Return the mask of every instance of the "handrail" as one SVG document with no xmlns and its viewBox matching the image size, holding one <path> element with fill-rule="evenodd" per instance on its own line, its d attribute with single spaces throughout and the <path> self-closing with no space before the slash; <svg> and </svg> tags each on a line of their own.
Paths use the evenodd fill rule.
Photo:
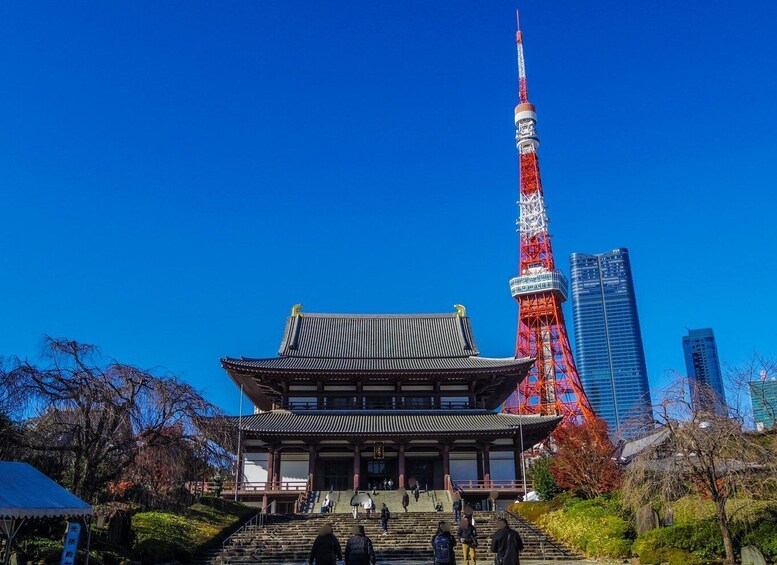
<svg viewBox="0 0 777 565">
<path fill-rule="evenodd" d="M 235 537 L 244 532 L 250 527 L 264 527 L 266 518 L 264 513 L 265 509 L 263 507 L 262 511 L 256 514 L 229 536 L 222 541 L 221 554 L 221 563 L 225 564 L 224 553 L 227 545 L 230 545 Z"/>
<path fill-rule="evenodd" d="M 557 550 L 567 554 L 571 553 L 569 549 L 558 544 L 545 532 L 535 526 L 530 522 L 524 518 L 520 517 L 494 501 L 494 506 L 503 516 L 507 515 L 512 517 L 535 534 L 539 535 Z M 540 549 L 544 557 L 545 551 L 544 543 L 540 543 Z"/>
</svg>

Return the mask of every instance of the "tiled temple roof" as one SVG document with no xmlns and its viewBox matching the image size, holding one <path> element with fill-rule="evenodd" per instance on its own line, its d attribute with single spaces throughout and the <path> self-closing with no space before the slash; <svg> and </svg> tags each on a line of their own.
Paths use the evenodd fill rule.
<svg viewBox="0 0 777 565">
<path fill-rule="evenodd" d="M 523 429 L 525 443 L 531 445 L 544 439 L 560 421 L 561 417 L 530 415 L 521 416 L 481 410 L 443 411 L 439 410 L 387 411 L 298 411 L 273 410 L 242 417 L 242 429 L 252 436 L 261 437 L 277 436 L 290 437 L 332 436 L 348 437 L 367 436 L 372 438 L 406 436 L 447 437 L 460 438 L 478 436 L 515 436 Z"/>
<path fill-rule="evenodd" d="M 469 317 L 453 314 L 371 315 L 305 314 L 288 318 L 284 335 L 279 351 L 280 356 L 297 357 L 349 359 L 417 359 L 467 357 L 479 354 L 473 335 Z"/>
<path fill-rule="evenodd" d="M 340 372 L 345 371 L 370 371 L 383 372 L 406 371 L 464 371 L 490 369 L 513 368 L 517 370 L 528 369 L 532 361 L 528 359 L 469 357 L 435 358 L 328 358 L 282 357 L 260 359 L 244 358 L 236 359 L 227 357 L 222 360 L 222 364 L 227 370 L 234 369 L 246 371 L 259 370 L 322 371 Z"/>
<path fill-rule="evenodd" d="M 397 315 L 300 313 L 297 305 L 287 319 L 278 357 L 267 358 L 225 357 L 221 360 L 223 367 L 258 407 L 268 409 L 286 392 L 288 383 L 316 384 L 325 378 L 328 382 L 361 380 L 384 381 L 399 378 L 404 382 L 422 380 L 452 381 L 458 384 L 469 384 L 479 404 L 491 409 L 502 403 L 528 373 L 532 359 L 496 358 L 481 358 L 474 338 L 470 320 L 461 306 L 457 306 L 457 312 L 448 314 L 407 314 Z"/>
</svg>

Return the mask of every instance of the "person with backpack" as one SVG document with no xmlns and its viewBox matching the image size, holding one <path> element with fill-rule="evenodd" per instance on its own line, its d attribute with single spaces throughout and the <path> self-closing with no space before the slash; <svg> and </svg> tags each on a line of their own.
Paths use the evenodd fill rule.
<svg viewBox="0 0 777 565">
<path fill-rule="evenodd" d="M 312 546 L 309 557 L 309 565 L 337 565 L 337 561 L 342 559 L 342 554 L 341 547 L 336 537 L 334 536 L 331 524 L 327 524 L 322 526 Z"/>
<path fill-rule="evenodd" d="M 382 504 L 380 519 L 381 519 L 381 528 L 384 536 L 388 533 L 388 523 L 390 519 L 391 515 L 386 503 Z"/>
<path fill-rule="evenodd" d="M 433 537 L 431 542 L 434 552 L 434 565 L 455 565 L 455 556 L 454 549 L 457 542 L 450 532 L 450 524 L 442 520 L 438 525 L 437 533 Z"/>
<path fill-rule="evenodd" d="M 409 495 L 406 490 L 403 494 L 402 499 L 402 505 L 406 513 L 408 512 L 409 500 Z"/>
<path fill-rule="evenodd" d="M 478 545 L 477 533 L 473 523 L 469 517 L 465 517 L 460 520 L 456 536 L 462 545 L 462 549 L 464 562 L 465 565 L 476 565 L 476 549 Z"/>
<path fill-rule="evenodd" d="M 524 546 L 520 535 L 514 530 L 510 528 L 505 518 L 500 518 L 496 520 L 497 531 L 493 534 L 491 545 L 491 551 L 495 554 L 494 561 L 495 565 L 520 565 L 519 555 Z"/>
<path fill-rule="evenodd" d="M 354 525 L 351 530 L 352 535 L 347 542 L 344 553 L 344 557 L 345 565 L 376 565 L 376 555 L 371 540 L 365 535 L 365 529 L 363 525 Z"/>
</svg>

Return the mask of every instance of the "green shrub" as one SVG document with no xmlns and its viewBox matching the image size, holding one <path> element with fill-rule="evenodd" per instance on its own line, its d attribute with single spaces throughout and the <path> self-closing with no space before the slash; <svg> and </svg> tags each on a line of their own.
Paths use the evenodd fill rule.
<svg viewBox="0 0 777 565">
<path fill-rule="evenodd" d="M 561 509 L 550 512 L 540 517 L 539 522 L 551 535 L 592 557 L 621 558 L 630 556 L 633 536 L 633 530 L 628 522 L 621 517 L 616 504 L 602 497 L 574 503 L 567 501 L 568 505 Z"/>
<path fill-rule="evenodd" d="M 642 561 L 644 556 L 648 556 L 660 554 L 662 549 L 678 549 L 689 553 L 702 561 L 707 562 L 717 559 L 724 554 L 724 549 L 722 537 L 718 524 L 712 521 L 696 521 L 698 522 L 657 529 L 644 533 L 638 537 L 633 546 L 632 550 Z"/>
<path fill-rule="evenodd" d="M 132 519 L 132 527 L 135 534 L 134 554 L 145 563 L 157 563 L 169 561 L 187 561 L 201 549 L 219 541 L 233 529 L 258 510 L 234 502 L 217 499 L 204 499 L 191 507 L 183 514 L 175 514 L 167 512 L 145 512 L 136 514 Z"/>
<path fill-rule="evenodd" d="M 741 535 L 740 541 L 742 546 L 748 545 L 752 545 L 756 547 L 769 559 L 777 562 L 777 520 L 770 523 L 763 523 L 759 525 L 753 530 Z"/>
<path fill-rule="evenodd" d="M 732 525 L 737 524 L 747 525 L 760 523 L 764 521 L 777 521 L 777 500 L 757 500 L 746 498 L 732 498 L 727 501 L 726 510 Z M 675 525 L 682 525 L 693 524 L 703 520 L 716 520 L 716 513 L 714 503 L 709 500 L 703 500 L 697 496 L 686 496 L 671 504 L 674 514 Z"/>
<path fill-rule="evenodd" d="M 511 505 L 508 509 L 509 511 L 519 515 L 530 522 L 537 523 L 540 521 L 541 517 L 550 512 L 559 509 L 560 505 L 554 501 L 540 501 L 536 502 L 522 502 Z"/>
<path fill-rule="evenodd" d="M 543 501 L 548 501 L 552 499 L 557 495 L 562 492 L 550 470 L 550 466 L 552 462 L 552 457 L 542 457 L 532 463 L 528 471 L 529 476 L 533 482 L 535 489 Z"/>
<path fill-rule="evenodd" d="M 16 546 L 16 550 L 30 563 L 42 562 L 48 564 L 56 564 L 60 563 L 63 547 L 62 540 L 34 536 L 27 538 Z M 118 551 L 103 548 L 95 550 L 94 543 L 89 553 L 90 564 L 97 565 L 115 565 L 127 558 Z M 76 563 L 84 563 L 86 551 L 85 552 L 86 537 L 81 538 Z"/>
</svg>

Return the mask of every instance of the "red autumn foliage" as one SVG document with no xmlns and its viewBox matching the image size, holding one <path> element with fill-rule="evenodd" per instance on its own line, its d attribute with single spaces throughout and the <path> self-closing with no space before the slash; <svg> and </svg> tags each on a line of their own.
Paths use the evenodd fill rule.
<svg viewBox="0 0 777 565">
<path fill-rule="evenodd" d="M 622 471 L 612 457 L 616 447 L 607 435 L 607 423 L 597 418 L 578 425 L 567 425 L 559 428 L 553 433 L 556 449 L 550 469 L 558 485 L 563 488 L 571 490 L 588 498 L 611 492 L 619 486 L 622 476 Z"/>
</svg>

